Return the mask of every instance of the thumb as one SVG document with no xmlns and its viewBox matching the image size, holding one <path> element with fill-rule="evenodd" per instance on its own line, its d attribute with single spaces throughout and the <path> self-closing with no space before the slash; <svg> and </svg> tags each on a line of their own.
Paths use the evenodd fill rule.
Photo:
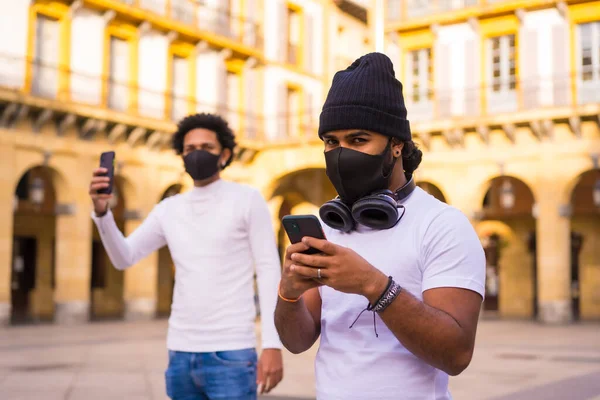
<svg viewBox="0 0 600 400">
<path fill-rule="evenodd" d="M 262 365 L 262 363 L 259 359 L 259 361 L 257 364 L 257 384 L 259 384 L 259 385 L 264 383 L 264 377 Z"/>
</svg>

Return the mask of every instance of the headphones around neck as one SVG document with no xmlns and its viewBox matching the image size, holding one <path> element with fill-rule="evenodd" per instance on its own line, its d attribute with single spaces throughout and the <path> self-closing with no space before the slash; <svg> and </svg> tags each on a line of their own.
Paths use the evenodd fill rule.
<svg viewBox="0 0 600 400">
<path fill-rule="evenodd" d="M 405 210 L 404 206 L 397 203 L 408 197 L 412 193 L 416 186 L 411 174 L 407 183 L 395 192 L 388 190 L 380 190 L 358 200 L 350 206 L 340 200 L 338 195 L 335 199 L 329 201 L 321 206 L 319 212 L 322 221 L 330 227 L 337 230 L 348 233 L 353 230 L 358 223 L 373 229 L 382 230 L 388 229 L 394 227 L 400 220 L 404 214 Z M 402 214 L 398 215 L 398 208 L 403 209 Z"/>
</svg>

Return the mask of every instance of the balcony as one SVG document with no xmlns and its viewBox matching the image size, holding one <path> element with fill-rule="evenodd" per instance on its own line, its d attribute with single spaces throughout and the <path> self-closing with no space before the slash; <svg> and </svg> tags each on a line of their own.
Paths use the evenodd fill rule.
<svg viewBox="0 0 600 400">
<path fill-rule="evenodd" d="M 389 23 L 410 20 L 408 19 L 423 17 L 456 10 L 461 10 L 479 5 L 483 5 L 483 0 L 387 0 L 386 18 Z M 496 2 L 505 0 L 493 0 Z"/>
<path fill-rule="evenodd" d="M 133 20 L 140 24 L 146 22 L 164 31 L 171 31 L 179 34 L 180 36 L 206 42 L 216 47 L 228 48 L 242 55 L 261 58 L 264 46 L 262 27 L 257 18 L 255 20 L 232 14 L 229 9 L 219 8 L 190 0 L 86 0 L 86 3 L 95 8 L 109 12 L 114 11 L 126 19 Z"/>
</svg>

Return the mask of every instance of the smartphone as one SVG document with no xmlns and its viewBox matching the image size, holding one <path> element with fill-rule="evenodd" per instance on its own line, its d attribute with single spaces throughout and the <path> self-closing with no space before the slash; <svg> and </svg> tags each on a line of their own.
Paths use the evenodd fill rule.
<svg viewBox="0 0 600 400">
<path fill-rule="evenodd" d="M 300 242 L 303 237 L 313 237 L 319 239 L 326 239 L 321 224 L 317 217 L 313 215 L 287 215 L 282 218 L 282 223 L 291 243 L 294 244 Z M 321 252 L 318 250 L 310 247 L 308 250 L 301 252 L 305 254 L 315 254 Z"/>
<path fill-rule="evenodd" d="M 103 152 L 100 157 L 100 167 L 107 169 L 108 172 L 104 175 L 109 177 L 109 186 L 106 188 L 97 190 L 99 194 L 112 194 L 113 188 L 114 175 L 115 163 L 115 151 L 110 151 L 108 152 Z"/>
</svg>

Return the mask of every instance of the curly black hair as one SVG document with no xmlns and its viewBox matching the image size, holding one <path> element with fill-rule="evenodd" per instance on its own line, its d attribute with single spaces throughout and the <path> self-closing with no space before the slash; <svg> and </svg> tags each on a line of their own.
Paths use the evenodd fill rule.
<svg viewBox="0 0 600 400">
<path fill-rule="evenodd" d="M 408 141 L 405 141 L 401 152 L 404 171 L 411 174 L 417 169 L 421 162 L 423 153 L 412 140 Z"/>
<path fill-rule="evenodd" d="M 197 113 L 199 114 L 190 115 L 182 119 L 177 126 L 177 131 L 173 134 L 172 143 L 173 148 L 178 155 L 182 154 L 185 135 L 191 130 L 200 128 L 214 131 L 220 144 L 223 149 L 230 149 L 232 155 L 223 167 L 223 169 L 232 163 L 233 156 L 233 152 L 236 145 L 235 136 L 227 121 L 218 115 L 207 113 Z"/>
</svg>

